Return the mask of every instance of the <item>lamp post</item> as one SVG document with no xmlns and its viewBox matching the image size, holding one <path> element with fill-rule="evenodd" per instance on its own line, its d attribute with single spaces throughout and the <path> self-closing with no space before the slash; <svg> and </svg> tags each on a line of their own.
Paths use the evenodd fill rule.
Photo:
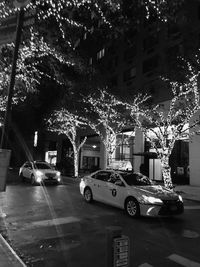
<svg viewBox="0 0 200 267">
<path fill-rule="evenodd" d="M 0 148 L 7 148 L 7 138 L 9 130 L 8 131 L 11 118 L 11 111 L 13 92 L 14 88 L 16 71 L 16 67 L 18 55 L 19 48 L 22 30 L 24 14 L 24 7 L 31 2 L 29 1 L 31 0 L 14 0 L 13 5 L 18 8 L 20 8 L 18 14 L 16 31 L 16 35 L 14 52 L 13 57 L 11 74 L 9 87 L 8 90 L 8 97 L 6 106 L 6 110 L 4 119 L 4 123 L 2 131 L 1 139 Z"/>
</svg>

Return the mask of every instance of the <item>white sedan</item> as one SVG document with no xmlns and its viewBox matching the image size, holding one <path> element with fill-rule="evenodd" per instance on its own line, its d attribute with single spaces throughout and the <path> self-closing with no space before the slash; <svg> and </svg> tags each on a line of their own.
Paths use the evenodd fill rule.
<svg viewBox="0 0 200 267">
<path fill-rule="evenodd" d="M 94 200 L 98 201 L 118 207 L 125 210 L 130 217 L 136 217 L 140 215 L 149 216 L 165 216 L 182 214 L 184 211 L 184 207 L 182 197 L 173 191 L 166 188 L 160 185 L 156 185 L 152 180 L 140 173 L 135 173 L 126 171 L 104 170 L 100 170 L 82 178 L 80 184 L 80 192 L 84 197 L 87 202 Z"/>
<path fill-rule="evenodd" d="M 40 161 L 27 161 L 20 167 L 19 174 L 23 181 L 26 179 L 30 181 L 32 185 L 46 183 L 55 183 L 57 184 L 61 182 L 61 173 L 53 168 L 51 165 L 46 162 Z"/>
</svg>

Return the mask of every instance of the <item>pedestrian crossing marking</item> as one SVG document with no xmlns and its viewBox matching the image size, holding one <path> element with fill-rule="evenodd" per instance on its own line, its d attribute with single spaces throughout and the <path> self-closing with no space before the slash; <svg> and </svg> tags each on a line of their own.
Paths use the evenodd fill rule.
<svg viewBox="0 0 200 267">
<path fill-rule="evenodd" d="M 25 224 L 25 228 L 30 228 L 35 226 L 38 227 L 55 226 L 63 224 L 73 223 L 76 222 L 80 222 L 80 219 L 76 217 L 70 216 L 69 217 L 55 218 L 54 218 L 47 220 L 38 221 L 32 222 L 26 225 Z"/>
<path fill-rule="evenodd" d="M 200 263 L 192 261 L 188 259 L 183 257 L 176 254 L 173 254 L 171 255 L 167 258 L 183 266 L 188 267 L 200 267 Z"/>
<path fill-rule="evenodd" d="M 139 267 L 153 267 L 153 266 L 147 263 L 144 263 L 138 266 Z"/>
</svg>

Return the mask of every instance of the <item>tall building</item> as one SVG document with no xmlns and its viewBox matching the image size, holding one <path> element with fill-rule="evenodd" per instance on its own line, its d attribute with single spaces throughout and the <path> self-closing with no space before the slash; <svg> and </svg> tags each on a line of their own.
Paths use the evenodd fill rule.
<svg viewBox="0 0 200 267">
<path fill-rule="evenodd" d="M 88 60 L 90 65 L 100 70 L 99 78 L 102 84 L 108 87 L 111 92 L 116 95 L 129 98 L 129 99 L 139 92 L 149 93 L 152 97 L 154 103 L 163 103 L 171 99 L 172 95 L 170 89 L 165 83 L 161 81 L 160 76 L 168 75 L 172 79 L 182 79 L 178 66 L 178 57 L 183 57 L 192 60 L 194 56 L 198 51 L 199 46 L 200 28 L 200 3 L 196 0 L 187 0 L 184 5 L 176 21 L 162 22 L 154 16 L 143 20 L 136 29 L 130 30 L 124 35 L 103 44 L 95 41 L 92 35 L 87 37 L 89 40 L 84 40 L 90 49 L 88 49 Z M 198 136 L 195 145 L 188 139 L 183 139 L 176 142 L 171 158 L 172 175 L 176 182 L 196 184 L 200 184 L 196 177 L 200 171 L 197 167 L 199 160 L 198 155 L 194 148 L 196 145 L 200 146 Z M 161 179 L 159 163 L 144 152 L 149 152 L 149 146 L 142 135 L 138 135 L 127 141 L 126 132 L 118 137 L 127 142 L 121 142 L 113 157 L 116 160 L 130 160 L 136 170 L 139 170 L 141 163 L 145 165 L 147 170 L 147 174 L 154 177 L 154 168 L 156 168 L 156 175 Z M 190 179 L 188 182 L 189 170 L 190 168 Z M 91 158 L 93 153 L 89 152 Z M 130 134 L 128 129 L 127 135 Z"/>
</svg>

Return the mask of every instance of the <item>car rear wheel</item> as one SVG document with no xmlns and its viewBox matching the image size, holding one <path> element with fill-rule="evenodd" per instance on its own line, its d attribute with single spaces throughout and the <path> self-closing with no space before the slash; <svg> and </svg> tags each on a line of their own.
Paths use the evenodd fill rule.
<svg viewBox="0 0 200 267">
<path fill-rule="evenodd" d="M 92 193 L 91 189 L 87 187 L 84 191 L 84 197 L 86 202 L 91 203 L 93 199 Z"/>
<path fill-rule="evenodd" d="M 127 214 L 131 217 L 138 217 L 140 214 L 140 208 L 138 203 L 137 200 L 132 197 L 130 197 L 126 200 L 125 205 L 125 209 Z"/>
</svg>

